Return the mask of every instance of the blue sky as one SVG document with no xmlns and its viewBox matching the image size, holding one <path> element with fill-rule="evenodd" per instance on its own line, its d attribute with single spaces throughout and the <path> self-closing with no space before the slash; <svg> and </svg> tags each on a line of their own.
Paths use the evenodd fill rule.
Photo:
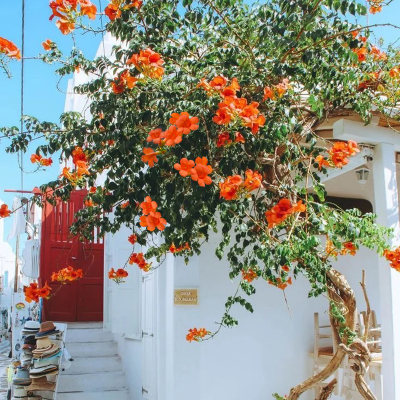
<svg viewBox="0 0 400 400">
<path fill-rule="evenodd" d="M 42 120 L 57 122 L 64 106 L 67 78 L 63 78 L 57 87 L 59 77 L 53 73 L 57 66 L 46 64 L 39 60 L 25 60 L 25 98 L 24 102 L 25 114 L 32 115 Z M 33 57 L 44 52 L 41 43 L 47 39 L 55 41 L 63 52 L 68 53 L 73 45 L 72 37 L 62 35 L 56 27 L 53 21 L 48 21 L 51 13 L 47 0 L 25 0 L 25 57 Z M 9 64 L 13 77 L 9 80 L 0 70 L 0 126 L 19 126 L 20 104 L 20 62 L 13 61 Z M 4 189 L 21 189 L 20 172 L 16 155 L 5 153 L 6 141 L 0 140 L 0 199 L 10 205 L 15 194 L 4 193 Z M 0 5 L 1 14 L 8 17 L 3 19 L 0 28 L 0 36 L 13 41 L 17 46 L 21 47 L 21 0 L 16 0 L 8 2 L 2 1 Z M 58 165 L 36 173 L 31 173 L 34 169 L 28 158 L 33 151 L 24 155 L 24 164 L 26 172 L 24 176 L 24 189 L 28 190 L 56 177 L 58 173 Z M 94 56 L 101 37 L 89 34 L 83 35 L 77 33 L 75 37 L 78 47 L 82 48 L 89 58 Z M 10 224 L 10 219 L 6 219 L 6 232 Z M 105 4 L 107 0 L 101 0 Z"/>
<path fill-rule="evenodd" d="M 57 122 L 60 114 L 63 110 L 65 98 L 66 77 L 60 82 L 57 89 L 58 76 L 54 74 L 55 66 L 45 64 L 38 60 L 25 60 L 25 114 L 33 115 L 42 120 Z M 25 0 L 26 5 L 25 32 L 25 57 L 32 57 L 43 51 L 41 43 L 48 38 L 56 42 L 62 51 L 68 52 L 73 44 L 71 37 L 62 35 L 55 26 L 54 22 L 49 21 L 50 9 L 47 0 Z M 0 74 L 0 126 L 6 126 L 19 125 L 20 95 L 20 67 L 21 63 L 13 61 L 10 66 L 13 75 L 12 79 L 7 79 L 4 75 Z M 4 153 L 5 142 L 0 140 L 0 199 L 11 205 L 14 195 L 5 193 L 3 189 L 20 189 L 20 173 L 16 155 Z M 21 0 L 8 1 L 2 1 L 0 7 L 1 13 L 4 17 L 0 26 L 0 36 L 11 40 L 19 46 L 21 45 Z M 26 171 L 24 175 L 24 190 L 30 190 L 35 186 L 55 178 L 58 173 L 57 164 L 45 172 L 29 173 L 34 169 L 29 160 L 30 151 L 24 157 L 24 163 Z M 394 0 L 382 13 L 369 16 L 369 23 L 398 23 L 398 17 L 400 13 L 400 0 Z M 88 57 L 93 57 L 100 41 L 100 35 L 82 34 L 76 33 L 75 38 L 78 45 Z M 400 38 L 400 31 L 392 28 L 375 28 L 376 38 L 383 37 L 386 42 L 393 42 Z M 93 0 L 98 7 L 101 1 L 103 8 L 107 4 L 106 0 Z M 11 222 L 7 221 L 6 230 Z M 366 24 L 366 20 L 360 22 Z"/>
</svg>

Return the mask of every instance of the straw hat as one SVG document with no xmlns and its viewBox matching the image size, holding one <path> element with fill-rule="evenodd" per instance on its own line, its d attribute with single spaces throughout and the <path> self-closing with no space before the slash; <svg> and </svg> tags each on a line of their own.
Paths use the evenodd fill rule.
<svg viewBox="0 0 400 400">
<path fill-rule="evenodd" d="M 45 321 L 40 324 L 40 328 L 38 333 L 36 334 L 36 338 L 38 338 L 53 335 L 59 333 L 59 332 L 56 327 L 52 321 Z"/>
<path fill-rule="evenodd" d="M 40 378 L 33 378 L 32 381 L 31 385 L 30 385 L 26 388 L 28 392 L 33 391 L 54 391 L 55 389 L 55 385 L 57 385 L 53 382 L 48 382 L 45 376 Z"/>
</svg>

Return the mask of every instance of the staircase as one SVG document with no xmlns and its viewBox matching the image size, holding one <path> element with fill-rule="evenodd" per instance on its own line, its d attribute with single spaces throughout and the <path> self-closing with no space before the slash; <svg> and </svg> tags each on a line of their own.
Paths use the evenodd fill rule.
<svg viewBox="0 0 400 400">
<path fill-rule="evenodd" d="M 66 346 L 73 360 L 71 367 L 60 374 L 57 392 L 57 400 L 130 400 L 129 393 L 125 381 L 125 377 L 122 366 L 121 360 L 117 353 L 117 345 L 113 340 L 111 333 L 103 330 L 102 323 L 68 323 L 66 339 Z"/>
</svg>

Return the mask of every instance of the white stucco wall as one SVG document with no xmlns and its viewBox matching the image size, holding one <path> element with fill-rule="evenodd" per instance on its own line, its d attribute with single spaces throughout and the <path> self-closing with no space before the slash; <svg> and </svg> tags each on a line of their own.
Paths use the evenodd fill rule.
<svg viewBox="0 0 400 400">
<path fill-rule="evenodd" d="M 223 305 L 227 297 L 235 292 L 236 284 L 229 280 L 226 264 L 216 259 L 213 246 L 207 243 L 201 256 L 192 258 L 187 267 L 181 259 L 170 255 L 162 267 L 154 273 L 157 282 L 155 296 L 157 306 L 155 339 L 157 359 L 154 371 L 158 385 L 158 400 L 240 400 L 258 400 L 271 398 L 272 392 L 287 393 L 290 387 L 304 379 L 311 373 L 312 363 L 310 355 L 313 343 L 313 312 L 319 311 L 322 319 L 328 320 L 326 313 L 327 301 L 322 299 L 307 299 L 308 284 L 301 276 L 286 292 L 288 304 L 284 300 L 282 291 L 261 281 L 257 283 L 257 294 L 251 298 L 255 311 L 253 315 L 239 307 L 232 311 L 239 320 L 239 327 L 223 330 L 214 339 L 203 343 L 187 343 L 185 337 L 187 330 L 193 327 L 205 327 L 212 330 L 224 311 Z M 132 399 L 142 399 L 143 361 L 141 331 L 141 273 L 136 267 L 132 266 L 125 284 L 117 285 L 105 278 L 105 327 L 113 332 L 118 344 Z M 355 291 L 360 311 L 365 308 L 360 285 L 362 267 L 366 270 L 371 307 L 376 310 L 379 323 L 380 317 L 377 256 L 368 250 L 361 248 L 356 257 L 349 256 L 341 257 L 335 266 L 344 273 Z M 359 185 L 353 170 L 325 183 L 329 195 L 367 199 L 374 205 L 372 174 L 366 185 Z M 121 229 L 117 234 L 105 236 L 105 275 L 111 267 L 117 268 L 122 267 L 132 249 L 126 239 L 131 232 L 127 229 Z M 69 85 L 65 111 L 81 111 L 87 109 L 88 103 L 85 97 L 73 94 L 73 87 L 88 80 L 87 75 L 75 74 Z M 197 287 L 199 291 L 199 306 L 174 306 L 173 301 L 173 288 Z M 111 37 L 106 37 L 105 47 L 100 46 L 98 54 L 110 54 L 113 43 Z M 310 393 L 303 399 L 312 399 L 314 394 Z"/>
</svg>

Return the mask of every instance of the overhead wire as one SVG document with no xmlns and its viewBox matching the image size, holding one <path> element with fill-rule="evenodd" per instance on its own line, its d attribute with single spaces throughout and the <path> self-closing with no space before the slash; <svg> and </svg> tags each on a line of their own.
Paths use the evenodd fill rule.
<svg viewBox="0 0 400 400">
<path fill-rule="evenodd" d="M 25 61 L 24 57 L 25 53 L 25 0 L 22 0 L 22 6 L 21 13 L 22 11 L 21 22 L 21 78 L 20 111 L 20 132 L 22 133 L 24 130 L 24 79 L 25 71 L 24 69 L 25 65 Z M 18 158 L 20 170 L 20 178 L 21 190 L 25 189 L 24 188 L 24 173 L 23 169 L 24 167 L 23 156 L 23 152 L 21 149 L 18 154 Z"/>
</svg>

